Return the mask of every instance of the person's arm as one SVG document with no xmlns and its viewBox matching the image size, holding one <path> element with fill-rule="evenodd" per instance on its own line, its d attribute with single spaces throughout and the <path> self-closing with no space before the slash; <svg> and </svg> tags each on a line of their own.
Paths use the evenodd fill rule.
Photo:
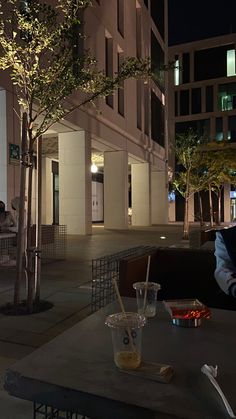
<svg viewBox="0 0 236 419">
<path fill-rule="evenodd" d="M 216 232 L 215 249 L 216 263 L 215 278 L 221 289 L 227 294 L 232 295 L 230 296 L 236 297 L 236 268 L 233 263 L 226 249 L 224 241 L 220 232 Z"/>
</svg>

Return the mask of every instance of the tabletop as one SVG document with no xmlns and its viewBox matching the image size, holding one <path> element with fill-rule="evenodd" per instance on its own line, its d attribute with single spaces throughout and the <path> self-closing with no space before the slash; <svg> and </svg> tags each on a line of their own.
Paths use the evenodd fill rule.
<svg viewBox="0 0 236 419">
<path fill-rule="evenodd" d="M 210 320 L 204 320 L 201 326 L 196 328 L 183 328 L 172 325 L 169 315 L 165 309 L 162 302 L 158 303 L 156 318 L 149 319 L 143 330 L 142 358 L 147 361 L 172 365 L 174 369 L 174 377 L 170 383 L 164 384 L 122 373 L 114 365 L 110 329 L 103 324 L 108 314 L 120 311 L 116 301 L 108 306 L 91 315 L 31 354 L 13 365 L 7 370 L 5 378 L 5 388 L 11 395 L 25 399 L 35 401 L 64 410 L 76 411 L 93 419 L 140 419 L 168 418 L 195 419 L 216 419 L 229 417 L 218 394 L 209 381 L 200 371 L 203 364 L 218 365 L 219 370 L 217 379 L 235 412 L 236 410 L 235 384 L 236 376 L 236 364 L 235 359 L 236 337 L 235 329 L 236 319 L 236 312 L 214 309 Z M 136 300 L 125 298 L 124 303 L 127 311 L 136 311 Z"/>
</svg>

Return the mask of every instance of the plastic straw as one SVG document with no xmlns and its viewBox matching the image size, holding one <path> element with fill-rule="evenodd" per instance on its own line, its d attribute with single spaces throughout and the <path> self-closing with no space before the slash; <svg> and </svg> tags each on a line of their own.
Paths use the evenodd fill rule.
<svg viewBox="0 0 236 419">
<path fill-rule="evenodd" d="M 125 317 L 127 318 L 127 316 L 125 310 L 120 294 L 116 280 L 113 277 L 112 281 L 118 300 L 121 310 Z M 129 326 L 127 326 L 127 330 L 132 350 L 133 351 L 135 352 L 135 349 L 133 344 L 133 340 Z"/>
<path fill-rule="evenodd" d="M 143 314 L 145 311 L 146 302 L 147 296 L 147 289 L 149 277 L 150 263 L 151 259 L 151 255 L 148 255 L 147 271 L 146 272 L 145 289 L 144 297 L 143 306 Z"/>
</svg>

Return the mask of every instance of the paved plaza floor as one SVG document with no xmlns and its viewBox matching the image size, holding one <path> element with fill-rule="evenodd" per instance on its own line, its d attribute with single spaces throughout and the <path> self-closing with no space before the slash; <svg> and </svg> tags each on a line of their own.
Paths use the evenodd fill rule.
<svg viewBox="0 0 236 419">
<path fill-rule="evenodd" d="M 89 236 L 68 236 L 66 260 L 49 263 L 42 266 L 41 298 L 51 301 L 54 305 L 50 310 L 41 313 L 25 316 L 10 316 L 0 315 L 0 401 L 1 405 L 0 414 L 0 419 L 32 419 L 32 404 L 9 396 L 3 389 L 3 381 L 6 368 L 67 329 L 91 313 L 91 260 L 137 246 L 174 246 L 178 247 L 184 245 L 182 241 L 182 225 L 175 224 L 138 228 L 131 227 L 126 231 L 104 230 L 103 226 L 99 225 L 93 226 L 93 234 Z M 0 305 L 12 301 L 15 272 L 13 268 L 0 268 Z"/>
</svg>

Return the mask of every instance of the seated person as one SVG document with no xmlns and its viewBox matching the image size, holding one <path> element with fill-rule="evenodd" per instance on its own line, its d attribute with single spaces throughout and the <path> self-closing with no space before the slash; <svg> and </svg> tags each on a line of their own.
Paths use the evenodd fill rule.
<svg viewBox="0 0 236 419">
<path fill-rule="evenodd" d="M 215 249 L 216 263 L 215 278 L 219 286 L 223 292 L 231 296 L 236 298 L 236 226 L 226 229 L 222 229 L 216 232 Z"/>
<path fill-rule="evenodd" d="M 5 210 L 5 205 L 3 201 L 0 201 L 0 232 L 7 232 L 11 231 L 11 227 L 15 227 L 16 225 L 15 221 L 11 213 L 11 212 Z"/>
</svg>

